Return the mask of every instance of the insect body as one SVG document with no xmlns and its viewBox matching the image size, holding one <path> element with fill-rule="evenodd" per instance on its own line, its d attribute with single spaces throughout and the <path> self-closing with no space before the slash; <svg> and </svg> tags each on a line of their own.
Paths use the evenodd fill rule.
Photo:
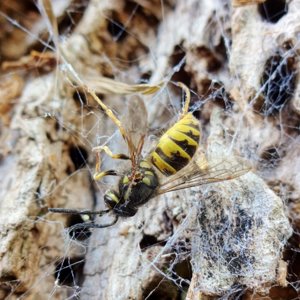
<svg viewBox="0 0 300 300">
<path fill-rule="evenodd" d="M 123 217 L 129 217 L 136 214 L 138 207 L 149 201 L 155 194 L 160 186 L 159 180 L 154 167 L 164 175 L 169 176 L 174 174 L 186 166 L 190 161 L 198 148 L 200 135 L 199 122 L 191 113 L 184 111 L 179 121 L 163 134 L 153 152 L 145 159 L 139 160 L 139 158 L 130 171 L 120 179 L 118 187 L 118 192 L 114 190 L 108 190 L 104 196 L 104 200 L 107 206 L 113 211 L 115 215 Z M 134 157 L 140 157 L 141 145 L 138 150 L 134 151 Z M 181 86 L 186 89 L 189 103 L 190 99 L 188 88 L 183 85 Z M 118 154 L 118 159 L 125 156 L 122 154 Z M 187 104 L 184 109 L 189 109 Z M 113 172 L 111 169 L 109 172 Z"/>
<path fill-rule="evenodd" d="M 191 113 L 187 113 L 184 117 L 175 124 L 161 137 L 155 150 L 150 154 L 151 161 L 156 168 L 162 173 L 167 176 L 174 174 L 180 170 L 188 164 L 194 155 L 198 147 L 199 143 L 200 133 L 199 126 L 199 122 Z"/>
<path fill-rule="evenodd" d="M 135 175 L 135 179 L 131 178 L 132 174 L 131 171 L 120 179 L 118 189 L 119 187 L 119 192 L 111 190 L 107 191 L 104 196 L 104 200 L 106 204 L 109 208 L 113 210 L 116 215 L 124 217 L 129 217 L 135 215 L 138 207 L 146 203 L 153 195 L 156 189 L 159 185 L 158 178 L 152 166 L 145 160 L 141 160 L 138 166 L 138 170 Z"/>
<path fill-rule="evenodd" d="M 188 113 L 178 122 L 173 125 L 160 139 L 155 149 L 150 155 L 147 160 L 142 160 L 138 165 L 138 170 L 135 179 L 131 178 L 132 174 L 131 171 L 120 179 L 119 186 L 119 192 L 110 190 L 105 193 L 104 198 L 105 203 L 113 210 L 116 215 L 127 217 L 132 216 L 137 212 L 137 208 L 145 203 L 152 198 L 156 190 L 159 186 L 159 181 L 154 168 L 149 161 L 163 174 L 167 176 L 174 174 L 187 165 L 194 155 L 198 147 L 200 134 L 199 125 L 199 121 L 193 117 L 192 113 Z"/>
<path fill-rule="evenodd" d="M 135 215 L 139 207 L 148 202 L 151 198 L 168 192 L 204 184 L 232 179 L 242 175 L 249 171 L 249 169 L 239 164 L 227 166 L 223 163 L 208 167 L 204 167 L 194 162 L 193 158 L 199 146 L 200 132 L 200 123 L 192 114 L 188 112 L 190 97 L 190 91 L 183 83 L 176 83 L 185 91 L 186 97 L 185 104 L 179 120 L 168 130 L 163 134 L 154 150 L 145 158 L 142 157 L 141 153 L 144 142 L 144 135 L 139 140 L 136 147 L 132 137 L 113 113 L 101 102 L 99 102 L 106 113 L 114 122 L 118 126 L 121 133 L 128 146 L 130 156 L 123 154 L 113 154 L 107 146 L 103 146 L 94 148 L 97 154 L 96 174 L 93 179 L 98 180 L 105 176 L 111 175 L 118 176 L 118 172 L 114 170 L 101 171 L 100 168 L 101 163 L 99 153 L 103 151 L 111 157 L 115 159 L 129 159 L 131 162 L 131 168 L 124 174 L 120 178 L 117 190 L 108 190 L 104 196 L 104 200 L 108 208 L 107 210 L 97 211 L 56 208 L 50 208 L 49 211 L 61 213 L 75 214 L 96 215 L 101 216 L 110 212 L 116 217 L 110 224 L 98 224 L 92 223 L 75 225 L 74 227 L 104 228 L 112 225 L 116 223 L 119 217 L 129 217 Z M 165 176 L 170 176 L 168 180 L 161 182 L 157 172 L 161 173 Z"/>
</svg>

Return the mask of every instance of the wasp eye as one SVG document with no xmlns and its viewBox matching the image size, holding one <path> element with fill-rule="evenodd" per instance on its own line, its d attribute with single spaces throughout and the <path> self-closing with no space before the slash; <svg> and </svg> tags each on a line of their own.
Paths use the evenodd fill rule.
<svg viewBox="0 0 300 300">
<path fill-rule="evenodd" d="M 112 190 L 108 190 L 104 195 L 104 200 L 106 204 L 109 208 L 113 209 L 115 206 L 119 201 L 119 196 L 116 192 Z"/>
</svg>

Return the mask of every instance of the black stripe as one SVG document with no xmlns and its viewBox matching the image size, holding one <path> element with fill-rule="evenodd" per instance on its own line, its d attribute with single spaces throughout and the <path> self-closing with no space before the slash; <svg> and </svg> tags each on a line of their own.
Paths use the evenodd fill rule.
<svg viewBox="0 0 300 300">
<path fill-rule="evenodd" d="M 193 130 L 191 130 L 187 132 L 188 131 L 184 131 L 176 130 L 179 132 L 183 134 L 184 134 L 192 139 L 196 142 L 198 143 L 199 141 L 200 136 L 200 132 L 199 131 L 199 135 L 194 135 L 192 131 Z"/>
<path fill-rule="evenodd" d="M 187 123 L 180 123 L 180 125 L 182 125 L 190 127 L 195 129 L 199 131 L 199 124 L 196 125 L 192 123 L 185 124 Z"/>
<path fill-rule="evenodd" d="M 167 176 L 173 175 L 173 172 L 168 170 L 169 169 L 161 169 L 156 162 L 156 160 L 152 157 L 151 156 L 151 161 L 154 166 L 156 166 L 157 169 L 162 173 Z"/>
<path fill-rule="evenodd" d="M 191 145 L 189 145 L 188 140 L 179 141 L 169 136 L 170 139 L 175 143 L 185 152 L 192 158 L 195 153 L 197 149 L 197 146 Z"/>
<path fill-rule="evenodd" d="M 181 156 L 179 151 L 175 152 L 171 152 L 171 157 L 166 156 L 163 151 L 160 147 L 157 147 L 155 151 L 165 162 L 171 166 L 177 171 L 181 169 L 189 163 L 189 159 L 186 158 Z"/>
</svg>

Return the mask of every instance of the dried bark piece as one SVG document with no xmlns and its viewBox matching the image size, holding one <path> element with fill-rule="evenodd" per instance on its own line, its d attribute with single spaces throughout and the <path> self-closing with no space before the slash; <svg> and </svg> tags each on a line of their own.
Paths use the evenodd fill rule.
<svg viewBox="0 0 300 300">
<path fill-rule="evenodd" d="M 227 182 L 214 184 L 193 197 L 194 204 L 198 202 L 199 209 L 196 221 L 196 230 L 192 240 L 192 263 L 194 275 L 196 274 L 198 279 L 195 289 L 209 295 L 219 295 L 230 292 L 237 285 L 266 294 L 273 283 L 277 281 L 277 270 L 281 262 L 283 248 L 293 231 L 290 225 L 281 199 L 254 173 L 250 172 L 241 177 Z M 220 117 L 216 112 L 212 117 L 212 128 L 208 143 L 208 160 L 210 164 L 219 156 L 228 157 L 227 148 L 223 146 L 221 141 L 222 133 L 222 125 Z"/>
<path fill-rule="evenodd" d="M 241 6 L 250 5 L 262 3 L 266 1 L 267 0 L 232 0 L 232 5 L 233 7 L 237 7 Z"/>
<path fill-rule="evenodd" d="M 24 96 L 16 107 L 17 115 L 11 127 L 17 134 L 12 145 L 16 155 L 3 160 L 1 167 L 4 179 L 1 212 L 3 251 L 0 259 L 5 274 L 1 273 L 3 299 L 10 291 L 12 299 L 19 297 L 16 286 L 26 293 L 21 297 L 28 299 L 44 299 L 46 295 L 59 299 L 80 295 L 82 299 L 142 299 L 159 289 L 161 279 L 172 281 L 170 258 L 175 252 L 179 261 L 187 258 L 178 249 L 184 245 L 189 254 L 191 233 L 183 229 L 194 229 L 196 215 L 201 216 L 201 208 L 208 209 L 214 223 L 218 221 L 215 211 L 227 217 L 231 231 L 218 236 L 216 225 L 207 240 L 228 237 L 233 254 L 238 250 L 232 242 L 240 231 L 250 238 L 259 212 L 253 211 L 253 204 L 257 203 L 257 193 L 269 204 L 270 225 L 275 223 L 273 216 L 283 221 L 281 225 L 275 224 L 273 230 L 262 232 L 267 222 L 262 218 L 262 226 L 254 232 L 264 237 L 263 244 L 272 241 L 281 229 L 277 252 L 266 255 L 270 268 L 266 278 L 260 281 L 254 276 L 252 282 L 246 274 L 237 278 L 249 287 L 260 285 L 262 290 L 269 288 L 268 282 L 275 282 L 278 274 L 279 284 L 284 284 L 285 273 L 276 269 L 282 246 L 290 233 L 290 228 L 282 212 L 279 199 L 257 175 L 249 174 L 232 182 L 211 186 L 211 194 L 205 189 L 206 200 L 189 190 L 155 199 L 142 209 L 137 217 L 106 230 L 94 231 L 89 244 L 83 243 L 78 247 L 87 251 L 82 287 L 64 285 L 59 279 L 63 272 L 55 270 L 64 257 L 68 266 L 78 254 L 77 241 L 68 240 L 68 234 L 62 235 L 64 227 L 76 221 L 64 216 L 43 216 L 45 201 L 49 206 L 89 208 L 96 199 L 102 204 L 102 184 L 99 189 L 91 188 L 88 172 L 73 174 L 76 168 L 70 157 L 69 148 L 75 149 L 76 139 L 85 136 L 82 145 L 88 154 L 91 147 L 97 144 L 96 137 L 112 136 L 116 129 L 97 110 L 83 103 L 75 105 L 72 97 L 75 88 L 62 84 L 64 76 L 54 77 L 50 74 L 35 81 L 26 83 L 27 101 Z M 81 23 L 62 46 L 75 71 L 94 78 L 112 74 L 119 81 L 138 81 L 146 71 L 155 83 L 166 77 L 189 82 L 195 93 L 204 92 L 203 86 L 217 80 L 224 89 L 223 95 L 229 91 L 235 91 L 229 118 L 222 120 L 228 136 L 234 132 L 233 144 L 249 155 L 253 164 L 262 168 L 258 157 L 271 147 L 288 146 L 285 156 L 280 155 L 280 164 L 267 173 L 260 173 L 266 181 L 277 180 L 279 186 L 287 180 L 295 188 L 294 199 L 298 199 L 298 155 L 290 149 L 299 142 L 293 132 L 293 144 L 282 129 L 291 125 L 285 114 L 281 120 L 265 118 L 253 112 L 251 102 L 261 89 L 261 78 L 266 61 L 290 38 L 297 45 L 299 10 L 298 1 L 290 1 L 288 13 L 275 24 L 271 24 L 260 15 L 256 5 L 250 5 L 233 10 L 233 19 L 227 2 L 193 0 L 188 2 L 160 1 L 90 1 Z M 221 271 L 212 275 L 221 280 L 229 273 L 228 291 L 216 282 L 200 287 L 202 272 L 196 268 L 203 262 L 198 257 L 205 253 L 200 245 L 202 231 L 209 223 L 200 222 L 194 233 L 193 247 L 195 271 L 190 292 L 207 299 L 215 297 L 203 295 L 202 291 L 229 294 L 243 288 L 230 285 L 237 273 L 229 267 L 239 265 L 242 271 L 247 269 L 243 260 L 224 263 Z M 170 87 L 147 104 L 151 128 L 168 127 L 179 108 L 180 97 Z M 33 41 L 14 49 L 16 41 L 13 37 L 13 44 L 4 42 L 6 55 L 17 56 L 25 50 Z M 106 104 L 114 110 L 121 111 L 125 105 L 122 98 L 105 95 Z M 210 126 L 208 122 L 214 103 L 209 103 L 201 112 L 204 136 Z M 257 239 L 248 240 L 246 252 L 256 253 Z M 150 235 L 159 245 L 152 245 L 145 249 L 141 246 Z M 221 155 L 222 150 L 215 146 L 210 148 L 213 157 Z M 121 30 L 114 35 L 112 21 L 117 21 L 121 26 Z M 251 226 L 251 230 L 239 230 L 238 222 Z M 18 259 L 17 251 L 23 244 L 23 259 Z M 297 219 L 299 206 L 289 207 Z M 97 128 L 97 132 L 87 136 L 91 128 Z M 256 272 L 259 258 L 252 263 Z M 245 196 L 235 201 L 233 195 Z M 231 69 L 230 76 L 227 67 L 229 60 Z M 117 141 L 118 149 L 125 146 Z M 246 122 L 235 123 L 244 117 Z M 177 109 L 170 109 L 170 101 Z M 95 117 L 86 118 L 87 112 Z M 249 216 L 248 209 L 253 213 L 254 217 Z M 190 204 L 191 198 L 195 198 L 195 203 Z M 224 145 L 223 138 L 217 138 Z M 52 84 L 55 79 L 59 86 Z M 194 95 L 197 105 L 199 99 Z M 168 244 L 161 245 L 166 239 Z"/>
<path fill-rule="evenodd" d="M 23 89 L 24 83 L 23 79 L 18 75 L 15 74 L 4 77 L 0 83 L 0 113 L 3 118 L 9 117 L 7 115 L 7 113 L 11 110 L 12 106 L 16 104 L 16 98 L 20 96 Z"/>
<path fill-rule="evenodd" d="M 21 57 L 19 60 L 15 61 L 4 61 L 1 66 L 1 67 L 3 71 L 7 71 L 24 70 L 28 73 L 32 71 L 37 72 L 35 71 L 44 72 L 49 72 L 53 70 L 56 66 L 57 64 L 57 55 L 54 53 L 50 51 L 46 51 L 41 53 L 36 51 L 31 51 L 30 55 Z"/>
<path fill-rule="evenodd" d="M 11 295 L 11 299 L 17 298 L 20 293 L 24 293 L 25 299 L 42 299 L 43 295 L 52 293 L 55 286 L 55 262 L 58 257 L 62 257 L 66 247 L 61 241 L 61 234 L 65 221 L 63 217 L 47 216 L 47 205 L 59 205 L 69 201 L 70 207 L 82 202 L 82 198 L 91 199 L 90 185 L 86 172 L 80 172 L 70 177 L 66 172 L 72 163 L 69 157 L 68 147 L 62 144 L 68 145 L 72 139 L 72 131 L 67 131 L 61 136 L 53 119 L 45 117 L 37 112 L 37 105 L 47 111 L 54 104 L 51 100 L 53 85 L 55 81 L 55 76 L 48 76 L 44 78 L 37 78 L 27 82 L 23 93 L 15 109 L 15 113 L 10 124 L 11 133 L 17 132 L 17 134 L 9 136 L 5 142 L 12 145 L 13 149 L 3 157 L 0 169 L 2 174 L 7 174 L 0 180 L 1 190 L 0 215 L 0 238 L 1 242 L 0 257 L 0 288 L 5 295 Z M 78 255 L 78 248 L 70 246 L 67 253 L 71 256 Z M 55 293 L 58 299 L 65 298 L 67 294 L 65 290 L 60 290 Z M 68 117 L 72 118 L 70 111 L 74 111 L 75 103 L 71 100 Z M 56 183 L 65 178 L 66 182 L 62 185 Z M 56 223 L 51 222 L 55 219 Z"/>
</svg>

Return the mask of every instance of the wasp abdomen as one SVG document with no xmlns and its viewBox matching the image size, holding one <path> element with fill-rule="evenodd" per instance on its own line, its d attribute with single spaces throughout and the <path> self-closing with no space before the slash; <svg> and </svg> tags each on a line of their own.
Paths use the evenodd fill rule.
<svg viewBox="0 0 300 300">
<path fill-rule="evenodd" d="M 160 139 L 154 151 L 150 155 L 151 161 L 160 172 L 167 176 L 174 174 L 187 165 L 190 161 L 197 150 L 200 136 L 199 121 L 190 113 L 188 113 L 180 120 L 169 129 Z"/>
</svg>

